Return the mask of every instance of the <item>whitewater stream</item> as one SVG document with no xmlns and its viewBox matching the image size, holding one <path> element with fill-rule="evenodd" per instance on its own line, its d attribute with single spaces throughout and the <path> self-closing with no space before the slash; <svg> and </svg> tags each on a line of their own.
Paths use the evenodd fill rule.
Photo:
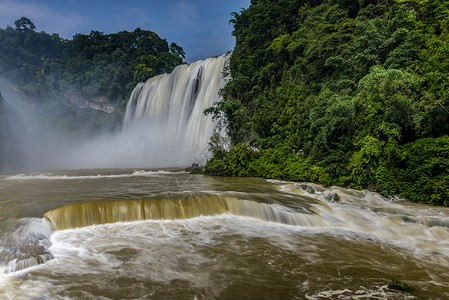
<svg viewBox="0 0 449 300">
<path fill-rule="evenodd" d="M 0 179 L 0 299 L 445 299 L 449 298 L 449 209 L 388 200 L 374 193 L 336 188 L 325 188 L 313 184 L 238 178 L 220 178 L 192 175 L 179 171 L 158 171 L 126 169 L 90 169 L 2 175 Z M 414 292 L 402 292 L 387 287 L 393 276 L 414 288 Z"/>
</svg>

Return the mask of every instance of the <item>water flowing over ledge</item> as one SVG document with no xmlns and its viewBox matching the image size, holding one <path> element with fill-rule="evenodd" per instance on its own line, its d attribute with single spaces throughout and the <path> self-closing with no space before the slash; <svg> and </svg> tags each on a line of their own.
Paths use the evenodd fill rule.
<svg viewBox="0 0 449 300">
<path fill-rule="evenodd" d="M 227 213 L 239 216 L 253 217 L 265 221 L 273 222 L 297 226 L 322 226 L 324 224 L 320 217 L 311 211 L 304 213 L 294 211 L 276 204 L 268 204 L 222 196 L 210 195 L 208 196 L 193 196 L 185 198 L 145 199 L 136 200 L 91 202 L 85 203 L 67 205 L 45 213 L 45 217 L 51 220 L 54 227 L 58 230 L 118 222 L 125 222 L 145 220 L 163 220 L 186 219 L 202 216 L 209 216 Z"/>
<path fill-rule="evenodd" d="M 204 110 L 220 100 L 219 91 L 224 85 L 224 68 L 230 56 L 225 55 L 195 62 L 189 65 L 181 65 L 175 68 L 171 74 L 165 74 L 153 77 L 144 83 L 139 83 L 133 91 L 128 102 L 124 119 L 124 131 L 131 133 L 137 131 L 141 133 L 141 138 L 149 139 L 150 143 L 159 145 L 154 149 L 164 154 L 169 153 L 175 161 L 187 162 L 193 158 L 198 162 L 204 163 L 207 155 L 207 144 L 214 126 L 211 116 L 204 116 Z"/>
<path fill-rule="evenodd" d="M 51 246 L 50 239 L 53 230 L 61 230 L 121 222 L 130 222 L 146 220 L 164 220 L 187 219 L 204 216 L 212 216 L 224 214 L 230 214 L 238 216 L 252 217 L 264 221 L 299 226 L 324 226 L 323 219 L 306 206 L 299 212 L 280 205 L 262 203 L 225 196 L 213 195 L 189 195 L 188 197 L 178 198 L 155 198 L 135 200 L 109 201 L 98 201 L 66 205 L 46 212 L 43 218 L 27 218 L 20 220 L 22 224 L 10 233 L 0 244 L 0 262 L 5 266 L 0 269 L 0 273 L 9 273 L 35 266 L 53 259 L 53 254 L 47 249 Z"/>
<path fill-rule="evenodd" d="M 224 72 L 229 56 L 225 55 L 195 62 L 189 65 L 184 64 L 175 68 L 171 74 L 165 74 L 150 78 L 147 82 L 137 84 L 130 97 L 123 120 L 122 129 L 115 132 L 103 132 L 92 135 L 77 134 L 46 123 L 32 111 L 27 110 L 23 103 L 15 116 L 8 109 L 4 119 L 9 122 L 2 124 L 11 131 L 10 144 L 15 147 L 8 148 L 7 156 L 1 158 L 0 169 L 15 168 L 33 170 L 81 169 L 104 168 L 152 168 L 185 167 L 195 163 L 204 163 L 210 155 L 207 144 L 215 126 L 211 116 L 202 113 L 220 99 L 219 92 L 224 83 Z M 7 165 L 14 160 L 14 166 Z"/>
</svg>

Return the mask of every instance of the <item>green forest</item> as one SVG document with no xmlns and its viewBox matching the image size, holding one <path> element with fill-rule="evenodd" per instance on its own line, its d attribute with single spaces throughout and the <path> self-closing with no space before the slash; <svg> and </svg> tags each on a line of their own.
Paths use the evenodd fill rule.
<svg viewBox="0 0 449 300">
<path fill-rule="evenodd" d="M 221 93 L 223 100 L 204 111 L 219 121 L 219 127 L 226 130 L 232 149 L 225 147 L 227 141 L 217 133 L 212 136 L 209 145 L 213 156 L 204 167 L 204 174 L 220 176 L 246 176 L 310 182 L 376 191 L 385 196 L 398 196 L 418 202 L 449 206 L 449 0 L 253 0 L 248 8 L 232 13 L 233 35 L 236 41 L 226 72 L 228 76 Z M 182 48 L 161 38 L 154 32 L 138 28 L 131 32 L 126 31 L 110 34 L 94 31 L 89 34 L 76 34 L 70 41 L 55 34 L 38 32 L 30 19 L 23 17 L 15 22 L 15 27 L 0 29 L 0 74 L 15 84 L 35 109 L 57 126 L 73 130 L 93 131 L 119 128 L 125 105 L 131 91 L 137 83 L 160 73 L 169 72 L 183 61 L 185 53 Z M 87 99 L 105 96 L 116 108 L 116 112 L 108 114 L 91 109 L 81 109 L 70 100 L 73 95 Z"/>
<path fill-rule="evenodd" d="M 0 29 L 0 74 L 15 85 L 24 95 L 32 107 L 42 113 L 42 117 L 50 120 L 56 126 L 73 130 L 97 131 L 106 128 L 111 130 L 121 125 L 122 114 L 130 93 L 137 83 L 159 74 L 169 72 L 176 66 L 183 63 L 184 55 L 183 49 L 175 43 L 169 43 L 151 31 L 138 28 L 131 32 L 126 31 L 110 34 L 94 31 L 89 34 L 75 34 L 71 40 L 63 39 L 57 34 L 49 34 L 45 32 L 37 32 L 32 20 L 23 17 L 15 21 L 15 28 L 9 26 L 5 29 Z M 97 97 L 103 97 L 116 108 L 115 112 L 108 114 L 92 109 L 81 109 L 69 100 L 72 96 L 88 100 Z"/>
<path fill-rule="evenodd" d="M 230 176 L 252 176 L 310 182 L 376 191 L 385 196 L 397 195 L 417 202 L 449 206 L 449 1 L 435 0 L 252 0 L 250 7 L 233 14 L 235 48 L 232 53 L 228 70 L 229 79 L 221 92 L 224 100 L 204 112 L 220 120 L 231 141 L 231 151 L 225 150 L 222 139 L 217 133 L 211 138 L 210 147 L 213 157 L 206 164 L 204 173 L 209 175 Z"/>
</svg>

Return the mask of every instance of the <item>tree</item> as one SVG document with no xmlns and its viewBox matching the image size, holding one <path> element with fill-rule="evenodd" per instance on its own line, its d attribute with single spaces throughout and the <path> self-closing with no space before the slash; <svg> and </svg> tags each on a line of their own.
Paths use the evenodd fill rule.
<svg viewBox="0 0 449 300">
<path fill-rule="evenodd" d="M 184 52 L 182 47 L 179 46 L 175 43 L 171 43 L 170 46 L 170 52 L 174 54 L 183 57 L 181 58 L 185 58 L 185 52 Z"/>
<path fill-rule="evenodd" d="M 125 31 L 109 34 L 98 31 L 92 31 L 88 34 L 76 34 L 72 40 L 64 40 L 57 35 L 34 31 L 35 25 L 25 16 L 15 22 L 16 28 L 10 27 L 0 30 L 0 74 L 16 83 L 18 88 L 42 114 L 43 118 L 47 117 L 60 125 L 92 132 L 98 130 L 109 129 L 120 126 L 120 115 L 126 106 L 126 102 L 132 90 L 139 81 L 144 81 L 151 77 L 164 72 L 170 72 L 183 61 L 184 50 L 174 42 L 170 48 L 168 42 L 152 31 L 137 29 L 131 32 Z M 98 116 L 100 113 L 78 108 L 71 103 L 73 99 L 90 100 L 97 97 L 105 97 L 110 104 L 117 107 L 117 113 Z"/>
<path fill-rule="evenodd" d="M 16 30 L 21 31 L 21 32 L 29 30 L 34 31 L 36 28 L 32 21 L 29 19 L 25 17 L 22 17 L 14 22 L 15 26 L 16 26 Z"/>
</svg>

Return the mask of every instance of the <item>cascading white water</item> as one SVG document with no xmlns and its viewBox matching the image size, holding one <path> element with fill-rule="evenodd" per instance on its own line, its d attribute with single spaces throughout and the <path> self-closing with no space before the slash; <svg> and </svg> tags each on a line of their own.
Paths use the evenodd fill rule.
<svg viewBox="0 0 449 300">
<path fill-rule="evenodd" d="M 13 159 L 24 163 L 23 168 L 38 169 L 103 168 L 144 167 L 153 168 L 190 166 L 194 162 L 203 164 L 208 157 L 208 142 L 214 128 L 212 117 L 203 115 L 204 110 L 220 100 L 219 91 L 224 85 L 224 68 L 229 56 L 225 55 L 176 67 L 171 74 L 160 75 L 150 79 L 145 83 L 139 83 L 133 91 L 127 106 L 122 130 L 113 134 L 104 133 L 87 139 L 77 137 L 55 127 L 43 124 L 29 114 L 22 118 L 25 122 L 22 132 L 17 125 L 11 127 L 18 131 L 14 136 L 24 141 L 9 144 L 20 146 L 4 153 L 23 154 L 23 159 Z M 11 99 L 17 98 L 11 93 L 7 93 Z M 2 91 L 7 91 L 0 80 Z M 0 160 L 2 167 L 6 160 Z"/>
<path fill-rule="evenodd" d="M 180 65 L 170 74 L 165 74 L 154 77 L 143 83 L 139 83 L 133 91 L 127 106 L 124 121 L 124 130 L 129 131 L 135 127 L 141 129 L 146 127 L 153 134 L 157 132 L 157 136 L 163 140 L 159 151 L 172 153 L 178 157 L 177 162 L 185 162 L 193 159 L 199 161 L 204 160 L 207 152 L 207 144 L 213 129 L 212 117 L 203 115 L 204 110 L 220 100 L 218 92 L 223 86 L 224 78 L 223 71 L 229 56 L 225 55 L 195 62 L 189 65 Z M 142 139 L 146 138 L 144 133 Z"/>
</svg>

